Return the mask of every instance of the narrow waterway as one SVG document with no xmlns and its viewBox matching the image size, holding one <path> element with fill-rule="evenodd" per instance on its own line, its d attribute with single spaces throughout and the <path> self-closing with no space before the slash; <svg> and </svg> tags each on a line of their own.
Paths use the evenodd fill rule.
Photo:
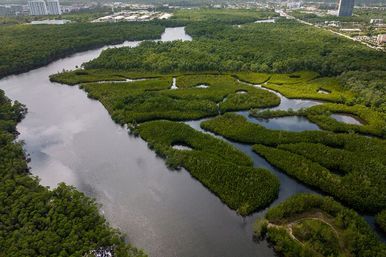
<svg viewBox="0 0 386 257">
<path fill-rule="evenodd" d="M 290 177 L 273 166 L 260 156 L 253 152 L 251 145 L 231 141 L 207 131 L 203 130 L 200 126 L 201 122 L 208 120 L 206 117 L 205 119 L 190 121 L 184 123 L 199 131 L 210 134 L 223 140 L 231 144 L 249 156 L 253 161 L 254 168 L 264 168 L 271 171 L 274 175 L 278 177 L 280 181 L 280 189 L 278 197 L 271 205 L 270 207 L 276 205 L 291 196 L 297 193 L 307 192 L 310 193 L 321 193 L 308 187 L 295 179 Z M 292 131 L 319 130 L 319 127 L 305 118 L 295 116 L 267 119 L 257 119 L 249 115 L 249 111 L 239 111 L 234 113 L 244 116 L 249 122 L 261 125 L 270 129 Z M 255 85 L 239 81 L 241 83 L 266 90 L 275 94 L 280 98 L 280 103 L 278 106 L 271 108 L 266 108 L 264 109 L 279 110 L 289 110 L 287 109 L 297 110 L 321 104 L 320 101 L 293 99 L 288 99 L 279 93 L 269 89 L 265 88 L 260 85 Z M 266 212 L 268 208 L 257 212 L 246 218 L 251 223 L 258 217 L 263 216 Z"/>
<path fill-rule="evenodd" d="M 265 210 L 244 218 L 239 216 L 222 203 L 219 199 L 193 178 L 185 170 L 173 171 L 166 168 L 164 161 L 156 156 L 142 139 L 129 136 L 126 129 L 114 123 L 101 103 L 87 98 L 85 92 L 77 88 L 50 82 L 48 76 L 66 69 L 70 70 L 98 56 L 104 48 L 83 52 L 54 62 L 44 67 L 0 80 L 0 88 L 5 90 L 7 96 L 26 104 L 29 110 L 27 117 L 16 127 L 20 133 L 19 139 L 25 142 L 25 149 L 32 159 L 30 165 L 32 174 L 39 177 L 42 185 L 54 187 L 61 181 L 73 185 L 95 199 L 101 206 L 101 210 L 111 225 L 117 227 L 128 236 L 128 241 L 145 250 L 150 256 L 169 257 L 187 257 L 206 256 L 217 257 L 252 256 L 271 257 L 276 256 L 265 241 L 257 243 L 252 240 L 252 224 L 256 217 L 264 214 Z M 312 190 L 277 170 L 257 155 L 253 153 L 250 146 L 236 143 L 231 143 L 253 158 L 255 166 L 270 169 L 281 181 L 280 195 L 275 204 L 298 192 L 308 192 Z M 183 28 L 167 28 L 160 41 L 181 40 L 192 40 Z M 281 96 L 282 102 L 278 108 L 300 108 L 319 103 L 305 100 L 290 100 Z M 126 42 L 122 44 L 109 47 L 136 46 L 141 42 Z M 199 129 L 199 120 L 187 123 Z M 295 130 L 286 125 L 279 129 Z"/>
<path fill-rule="evenodd" d="M 296 179 L 289 176 L 272 165 L 259 155 L 253 152 L 251 145 L 235 142 L 205 130 L 200 127 L 200 124 L 211 118 L 205 118 L 203 119 L 195 120 L 184 122 L 184 123 L 201 132 L 210 134 L 231 144 L 246 154 L 253 160 L 254 167 L 259 168 L 264 168 L 269 170 L 279 178 L 280 182 L 280 188 L 278 197 L 268 208 L 272 207 L 285 200 L 296 193 L 309 193 L 324 194 L 324 193 L 314 188 L 307 186 Z M 320 128 L 315 124 L 311 122 L 305 117 L 293 116 L 265 119 L 259 119 L 254 117 L 249 114 L 249 111 L 237 111 L 236 114 L 244 116 L 249 122 L 263 126 L 269 129 L 298 132 L 310 130 L 320 130 Z M 275 91 L 267 88 L 261 85 L 257 85 L 244 82 L 238 81 L 239 82 L 254 87 L 260 88 L 275 94 L 280 98 L 280 103 L 278 106 L 271 108 L 260 108 L 264 110 L 268 109 L 273 110 L 286 110 L 291 109 L 296 111 L 302 108 L 307 108 L 324 103 L 320 101 L 304 99 L 290 99 Z M 386 242 L 386 236 L 375 223 L 375 217 L 370 215 L 362 215 L 363 217 L 378 236 L 383 242 Z M 347 119 L 347 115 L 335 115 L 338 121 L 346 123 L 357 124 Z M 252 221 L 264 215 L 269 208 L 255 213 L 248 218 L 252 217 Z"/>
</svg>

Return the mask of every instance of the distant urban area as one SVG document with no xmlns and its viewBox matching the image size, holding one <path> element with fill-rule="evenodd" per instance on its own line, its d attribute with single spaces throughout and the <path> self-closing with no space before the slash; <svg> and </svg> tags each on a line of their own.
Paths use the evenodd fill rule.
<svg viewBox="0 0 386 257">
<path fill-rule="evenodd" d="M 373 48 L 384 50 L 386 43 L 386 26 L 385 22 L 386 14 L 386 5 L 355 5 L 354 0 L 341 0 L 336 3 L 324 2 L 283 1 L 253 2 L 221 3 L 210 3 L 206 4 L 207 8 L 217 9 L 221 8 L 236 9 L 262 9 L 266 8 L 273 9 L 282 16 L 288 19 L 296 19 L 303 23 L 322 28 L 367 45 Z M 12 18 L 28 17 L 25 21 L 32 24 L 54 24 L 59 25 L 78 21 L 72 17 L 78 13 L 92 12 L 93 16 L 87 22 L 118 22 L 149 21 L 155 19 L 169 19 L 173 14 L 176 9 L 189 9 L 197 7 L 189 5 L 189 6 L 173 4 L 152 4 L 117 2 L 108 2 L 104 3 L 98 2 L 70 3 L 61 4 L 58 0 L 30 0 L 23 4 L 12 3 L 0 5 L 0 16 Z"/>
</svg>

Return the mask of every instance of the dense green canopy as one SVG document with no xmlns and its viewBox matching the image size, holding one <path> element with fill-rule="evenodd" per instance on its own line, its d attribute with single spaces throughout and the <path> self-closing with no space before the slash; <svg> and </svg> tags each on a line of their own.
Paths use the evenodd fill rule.
<svg viewBox="0 0 386 257">
<path fill-rule="evenodd" d="M 52 61 L 80 51 L 115 43 L 122 42 L 126 40 L 135 40 L 154 39 L 159 38 L 165 26 L 147 23 L 136 23 L 128 25 L 125 23 L 105 24 L 87 23 L 75 23 L 57 26 L 55 25 L 26 25 L 0 26 L 0 78 L 10 74 L 24 72 L 37 67 L 48 64 Z"/>
<path fill-rule="evenodd" d="M 363 218 L 353 211 L 343 206 L 331 198 L 317 195 L 307 194 L 298 194 L 288 199 L 277 206 L 272 208 L 267 212 L 266 217 L 270 223 L 268 226 L 268 239 L 273 242 L 275 249 L 288 257 L 320 257 L 324 256 L 345 257 L 353 256 L 360 257 L 380 257 L 386 255 L 386 247 L 374 234 L 369 226 Z"/>
</svg>

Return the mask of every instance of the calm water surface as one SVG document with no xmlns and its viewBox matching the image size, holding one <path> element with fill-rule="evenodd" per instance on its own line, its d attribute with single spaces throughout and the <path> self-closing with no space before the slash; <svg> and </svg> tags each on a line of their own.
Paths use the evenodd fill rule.
<svg viewBox="0 0 386 257">
<path fill-rule="evenodd" d="M 247 118 L 249 122 L 263 126 L 269 129 L 275 130 L 279 130 L 299 132 L 303 131 L 312 130 L 320 130 L 318 126 L 314 123 L 310 122 L 307 118 L 300 116 L 295 116 L 281 117 L 265 119 L 257 118 L 253 117 L 249 115 L 249 111 L 242 111 L 237 113 Z"/>
<path fill-rule="evenodd" d="M 296 131 L 297 132 L 309 130 L 319 130 L 319 127 L 315 124 L 309 121 L 307 118 L 299 116 L 290 116 L 288 117 L 282 117 L 267 119 L 252 119 L 252 122 L 263 126 L 269 129 L 278 130 Z"/>
<path fill-rule="evenodd" d="M 61 182 L 71 184 L 95 199 L 102 205 L 101 210 L 110 223 L 128 235 L 128 241 L 145 250 L 150 256 L 169 257 L 192 257 L 203 256 L 220 257 L 251 256 L 272 257 L 276 255 L 265 241 L 257 243 L 252 240 L 252 223 L 255 218 L 264 214 L 265 210 L 244 218 L 237 215 L 184 170 L 172 171 L 166 168 L 163 160 L 159 158 L 149 149 L 143 140 L 129 136 L 126 129 L 114 123 L 100 102 L 88 99 L 85 93 L 77 88 L 50 82 L 48 76 L 66 69 L 70 70 L 98 56 L 104 48 L 83 52 L 54 62 L 44 67 L 0 80 L 0 86 L 11 99 L 19 101 L 27 105 L 29 112 L 24 120 L 18 125 L 19 139 L 25 141 L 25 149 L 31 156 L 31 172 L 40 178 L 43 185 L 54 187 Z M 231 143 L 253 158 L 255 166 L 268 168 L 281 179 L 281 187 L 279 197 L 274 204 L 282 201 L 297 192 L 311 192 L 312 190 L 283 174 L 257 155 L 253 153 L 250 146 L 236 143 Z M 162 36 L 161 41 L 182 40 L 192 40 L 183 28 L 168 28 Z M 300 108 L 319 103 L 313 101 L 289 100 L 281 96 L 283 102 L 278 108 Z M 126 42 L 112 47 L 136 46 L 141 42 Z M 187 123 L 199 129 L 200 120 Z"/>
<path fill-rule="evenodd" d="M 336 120 L 343 123 L 355 125 L 362 125 L 362 122 L 357 118 L 351 115 L 347 114 L 332 114 L 331 117 Z"/>
</svg>

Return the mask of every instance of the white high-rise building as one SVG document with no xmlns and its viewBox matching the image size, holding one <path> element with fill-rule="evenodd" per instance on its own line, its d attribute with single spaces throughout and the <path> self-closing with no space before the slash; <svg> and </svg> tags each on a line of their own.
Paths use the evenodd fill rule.
<svg viewBox="0 0 386 257">
<path fill-rule="evenodd" d="M 341 0 L 339 1 L 338 16 L 352 16 L 354 5 L 354 0 Z"/>
<path fill-rule="evenodd" d="M 46 4 L 44 0 L 31 0 L 27 2 L 30 9 L 30 14 L 33 15 L 47 15 L 48 13 Z"/>
<path fill-rule="evenodd" d="M 47 0 L 47 6 L 48 14 L 53 15 L 61 15 L 62 11 L 61 13 L 60 3 L 59 5 L 59 0 Z"/>
</svg>

